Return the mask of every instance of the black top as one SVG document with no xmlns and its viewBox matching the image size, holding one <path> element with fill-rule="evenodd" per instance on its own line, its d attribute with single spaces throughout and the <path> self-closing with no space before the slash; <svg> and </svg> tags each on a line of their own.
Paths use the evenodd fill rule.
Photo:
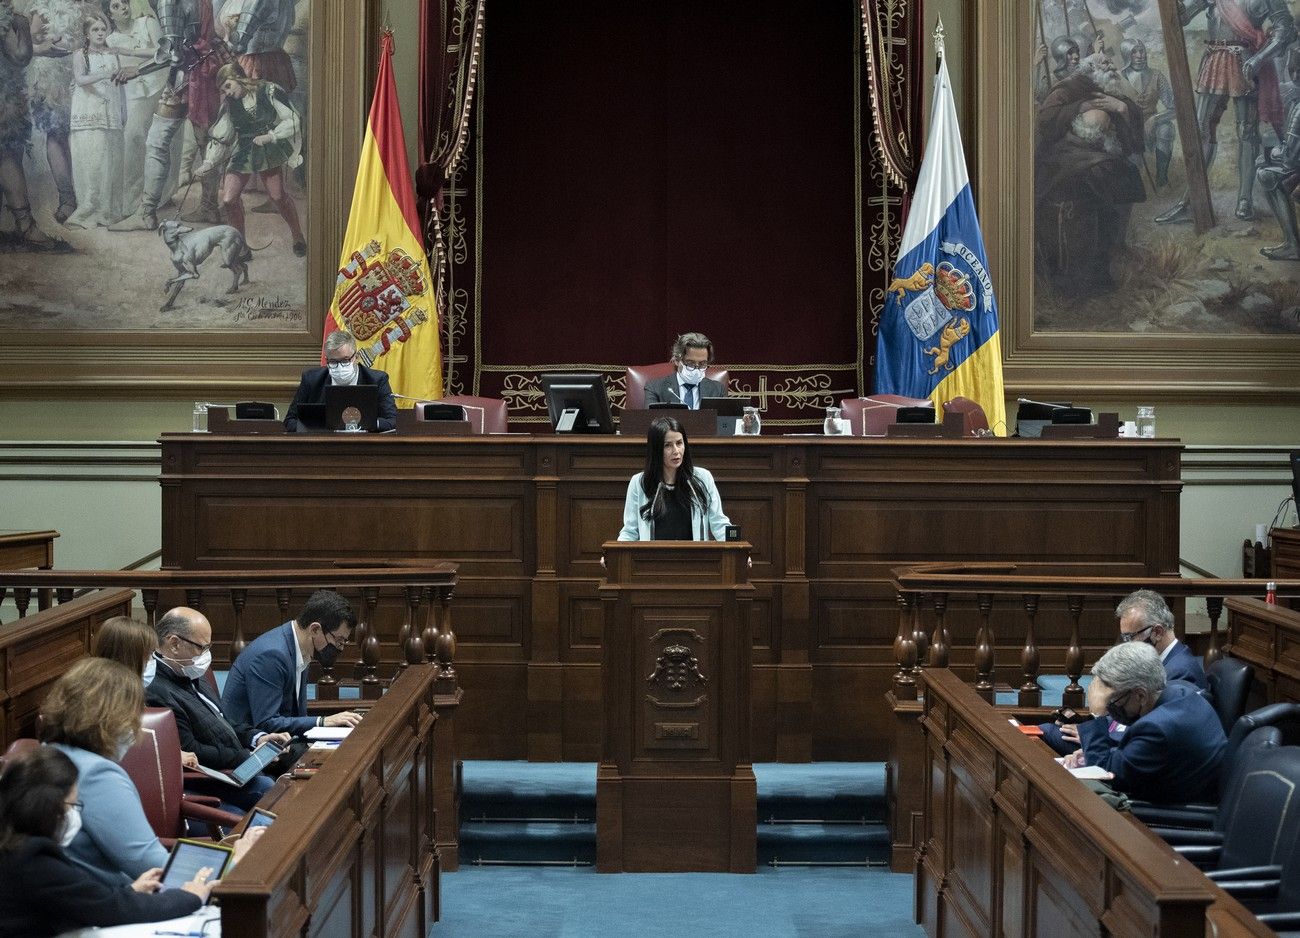
<svg viewBox="0 0 1300 938">
<path fill-rule="evenodd" d="M 256 730 L 249 725 L 232 725 L 221 712 L 220 702 L 204 679 L 193 680 L 173 671 L 166 663 L 158 662 L 154 679 L 145 690 L 147 706 L 171 709 L 175 715 L 181 749 L 195 753 L 202 765 L 215 769 L 233 769 L 248 758 Z"/>
<path fill-rule="evenodd" d="M 202 903 L 197 896 L 178 888 L 150 895 L 136 892 L 128 885 L 110 886 L 71 860 L 57 844 L 46 838 L 28 837 L 17 849 L 0 852 L 0 938 L 43 938 L 78 928 L 156 922 L 184 916 L 197 911 Z"/>
<path fill-rule="evenodd" d="M 689 503 L 682 504 L 672 497 L 664 497 L 665 512 L 653 518 L 653 540 L 693 540 L 692 519 Z M 671 490 L 666 485 L 665 490 Z"/>
</svg>

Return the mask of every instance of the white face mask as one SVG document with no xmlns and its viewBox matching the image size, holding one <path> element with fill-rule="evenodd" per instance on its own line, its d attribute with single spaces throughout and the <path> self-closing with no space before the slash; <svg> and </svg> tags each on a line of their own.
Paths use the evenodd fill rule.
<svg viewBox="0 0 1300 938">
<path fill-rule="evenodd" d="M 344 363 L 332 364 L 328 365 L 332 383 L 337 385 L 342 384 L 350 384 L 356 379 L 357 367 L 354 361 Z"/>
<path fill-rule="evenodd" d="M 118 742 L 115 752 L 114 762 L 119 762 L 131 748 L 136 741 L 136 734 L 131 731 L 127 731 Z"/>
<path fill-rule="evenodd" d="M 157 662 L 155 658 L 151 655 L 146 662 L 142 676 L 144 686 L 147 687 L 151 684 L 155 676 Z"/>
<path fill-rule="evenodd" d="M 683 363 L 679 369 L 681 379 L 684 384 L 693 385 L 698 385 L 705 377 L 705 369 L 693 367 L 687 364 Z"/>
<path fill-rule="evenodd" d="M 186 677 L 195 680 L 202 678 L 211 665 L 212 659 L 212 655 L 210 649 L 197 656 L 191 664 L 183 665 L 181 669 Z"/>
<path fill-rule="evenodd" d="M 82 825 L 81 811 L 76 805 L 70 805 L 66 807 L 63 829 L 59 838 L 60 845 L 65 848 L 69 846 L 81 829 Z"/>
</svg>

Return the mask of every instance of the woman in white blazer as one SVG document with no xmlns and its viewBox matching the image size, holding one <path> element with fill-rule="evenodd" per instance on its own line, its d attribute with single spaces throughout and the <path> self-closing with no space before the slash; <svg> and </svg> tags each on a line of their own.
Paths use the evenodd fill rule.
<svg viewBox="0 0 1300 938">
<path fill-rule="evenodd" d="M 693 466 L 685 432 L 681 424 L 674 418 L 659 418 L 651 422 L 648 432 L 645 470 L 633 476 L 629 483 L 625 502 L 623 527 L 617 538 L 622 541 L 649 540 L 723 540 L 730 521 L 723 511 L 720 497 L 712 476 L 707 470 Z"/>
</svg>

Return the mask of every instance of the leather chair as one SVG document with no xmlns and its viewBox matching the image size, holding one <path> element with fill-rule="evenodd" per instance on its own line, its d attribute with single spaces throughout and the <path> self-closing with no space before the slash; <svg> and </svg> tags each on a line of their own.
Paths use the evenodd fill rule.
<svg viewBox="0 0 1300 938">
<path fill-rule="evenodd" d="M 1233 766 L 1224 784 L 1219 805 L 1215 808 L 1211 828 L 1203 830 L 1149 825 L 1150 829 L 1183 855 L 1203 869 L 1225 866 L 1241 866 L 1277 862 L 1272 858 L 1261 858 L 1260 849 L 1272 843 L 1272 833 L 1266 841 L 1259 840 L 1261 829 L 1272 819 L 1273 826 L 1267 829 L 1275 832 L 1286 820 L 1267 810 L 1272 785 L 1279 784 L 1279 777 L 1259 768 L 1259 756 L 1282 747 L 1282 730 L 1273 726 L 1263 726 L 1254 730 L 1238 747 Z M 1300 798 L 1289 806 L 1284 798 L 1277 806 L 1284 814 L 1290 808 L 1300 813 Z"/>
<path fill-rule="evenodd" d="M 1222 657 L 1209 666 L 1206 673 L 1207 683 L 1207 693 L 1217 712 L 1226 734 L 1230 733 L 1237 720 L 1244 714 L 1253 681 L 1253 670 L 1249 664 L 1231 657 Z"/>
<path fill-rule="evenodd" d="M 875 394 L 868 397 L 846 398 L 840 402 L 843 417 L 849 421 L 852 434 L 856 436 L 875 436 L 882 437 L 887 434 L 887 427 L 897 422 L 897 412 L 900 407 L 931 406 L 931 399 L 918 399 L 890 394 Z"/>
<path fill-rule="evenodd" d="M 470 423 L 472 432 L 476 434 L 499 433 L 507 433 L 508 411 L 505 401 L 498 398 L 493 398 L 459 395 L 454 395 L 427 402 L 460 405 L 466 409 L 466 418 Z"/>
<path fill-rule="evenodd" d="M 155 833 L 168 848 L 176 838 L 188 836 L 187 819 L 205 823 L 214 840 L 222 836 L 220 827 L 231 828 L 242 820 L 241 816 L 218 810 L 215 806 L 218 799 L 184 795 L 179 738 L 174 715 L 169 708 L 145 708 L 142 719 L 143 727 L 138 740 L 121 759 L 120 764 L 136 786 L 147 818 Z"/>
<path fill-rule="evenodd" d="M 673 374 L 676 367 L 670 362 L 643 365 L 631 365 L 626 367 L 626 394 L 623 410 L 645 410 L 645 388 L 648 383 Z M 705 373 L 707 378 L 720 382 L 725 390 L 730 382 L 727 368 L 708 366 Z"/>
</svg>

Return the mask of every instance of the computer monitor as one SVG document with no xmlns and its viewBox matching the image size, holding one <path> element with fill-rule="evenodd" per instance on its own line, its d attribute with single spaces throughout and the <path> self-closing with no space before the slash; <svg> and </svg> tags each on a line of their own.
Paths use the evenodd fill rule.
<svg viewBox="0 0 1300 938">
<path fill-rule="evenodd" d="M 542 384 L 546 399 L 550 418 L 556 433 L 615 433 L 603 375 L 596 373 L 576 374 L 546 374 L 542 376 Z"/>
</svg>

